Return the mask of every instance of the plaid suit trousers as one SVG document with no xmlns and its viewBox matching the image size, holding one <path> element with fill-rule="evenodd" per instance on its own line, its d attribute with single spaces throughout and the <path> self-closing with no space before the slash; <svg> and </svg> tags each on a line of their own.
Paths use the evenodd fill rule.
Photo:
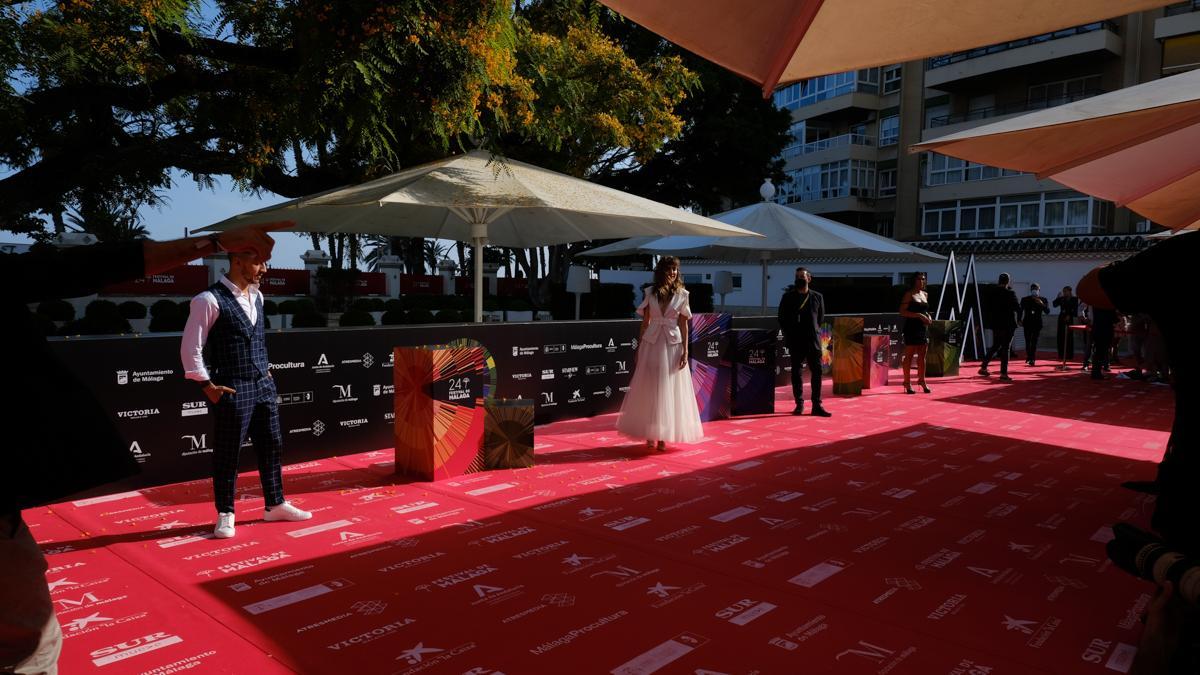
<svg viewBox="0 0 1200 675">
<path fill-rule="evenodd" d="M 266 506 L 271 507 L 284 502 L 281 472 L 282 442 L 278 411 L 276 387 L 272 378 L 263 377 L 252 380 L 230 380 L 219 383 L 235 390 L 234 394 L 225 393 L 215 406 L 215 439 L 213 457 L 213 487 L 217 512 L 234 512 L 235 489 L 238 472 L 240 447 L 247 438 L 251 439 L 257 458 L 259 475 Z"/>
</svg>

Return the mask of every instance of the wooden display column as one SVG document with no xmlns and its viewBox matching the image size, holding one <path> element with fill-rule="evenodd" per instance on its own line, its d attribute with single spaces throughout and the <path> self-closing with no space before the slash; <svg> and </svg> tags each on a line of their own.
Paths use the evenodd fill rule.
<svg viewBox="0 0 1200 675">
<path fill-rule="evenodd" d="M 530 399 L 509 399 L 501 400 L 488 398 L 485 402 L 486 415 L 483 442 L 483 451 L 485 466 L 488 470 L 508 468 L 526 468 L 534 465 L 534 402 Z"/>
</svg>

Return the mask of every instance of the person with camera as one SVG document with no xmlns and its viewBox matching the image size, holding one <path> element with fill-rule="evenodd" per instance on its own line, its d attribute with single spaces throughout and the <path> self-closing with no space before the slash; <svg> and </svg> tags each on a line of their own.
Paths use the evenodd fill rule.
<svg viewBox="0 0 1200 675">
<path fill-rule="evenodd" d="M 1200 510 L 1200 420 L 1194 412 L 1200 409 L 1200 363 L 1192 350 L 1195 334 L 1188 328 L 1195 319 L 1192 311 L 1181 311 L 1177 292 L 1164 293 L 1162 289 L 1187 289 L 1192 281 L 1190 267 L 1200 255 L 1200 231 L 1171 236 L 1130 258 L 1090 271 L 1078 284 L 1080 299 L 1096 308 L 1130 313 L 1145 312 L 1154 321 L 1165 343 L 1169 368 L 1174 373 L 1175 415 L 1165 455 L 1159 466 L 1156 479 L 1149 489 L 1159 494 L 1151 523 L 1168 543 L 1192 555 L 1200 555 L 1200 530 L 1194 521 Z M 1092 342 L 1098 343 L 1097 352 L 1107 349 L 1107 343 L 1098 335 Z"/>
</svg>

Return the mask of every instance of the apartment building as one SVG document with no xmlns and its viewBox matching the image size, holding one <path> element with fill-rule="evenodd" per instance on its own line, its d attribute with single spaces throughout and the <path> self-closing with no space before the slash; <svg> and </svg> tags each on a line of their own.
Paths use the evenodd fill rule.
<svg viewBox="0 0 1200 675">
<path fill-rule="evenodd" d="M 1024 113 L 1079 100 L 1200 66 L 1200 0 L 1191 0 L 1154 10 L 909 63 L 824 76 L 779 88 L 773 96 L 777 105 L 793 112 L 792 141 L 783 154 L 791 181 L 779 190 L 776 201 L 904 241 L 925 242 L 933 249 L 985 253 L 996 249 L 1034 254 L 1055 250 L 1086 251 L 1090 245 L 1105 250 L 1141 245 L 1136 234 L 1151 232 L 1153 225 L 1129 211 L 1034 176 L 971 163 L 931 153 L 907 154 L 906 146 Z M 1045 245 L 1013 247 L 1003 239 L 1039 237 Z M 1063 246 L 1063 238 L 1088 238 Z"/>
</svg>

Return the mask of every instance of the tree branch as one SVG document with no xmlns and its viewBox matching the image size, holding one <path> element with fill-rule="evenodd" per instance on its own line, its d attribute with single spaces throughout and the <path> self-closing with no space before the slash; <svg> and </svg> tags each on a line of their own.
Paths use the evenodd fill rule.
<svg viewBox="0 0 1200 675">
<path fill-rule="evenodd" d="M 160 54 L 168 58 L 177 58 L 183 56 L 198 56 L 228 63 L 262 68 L 283 72 L 293 73 L 299 70 L 299 59 L 294 48 L 275 48 L 232 43 L 213 38 L 201 37 L 188 38 L 177 32 L 171 31 L 157 31 L 152 34 L 151 40 Z"/>
</svg>

